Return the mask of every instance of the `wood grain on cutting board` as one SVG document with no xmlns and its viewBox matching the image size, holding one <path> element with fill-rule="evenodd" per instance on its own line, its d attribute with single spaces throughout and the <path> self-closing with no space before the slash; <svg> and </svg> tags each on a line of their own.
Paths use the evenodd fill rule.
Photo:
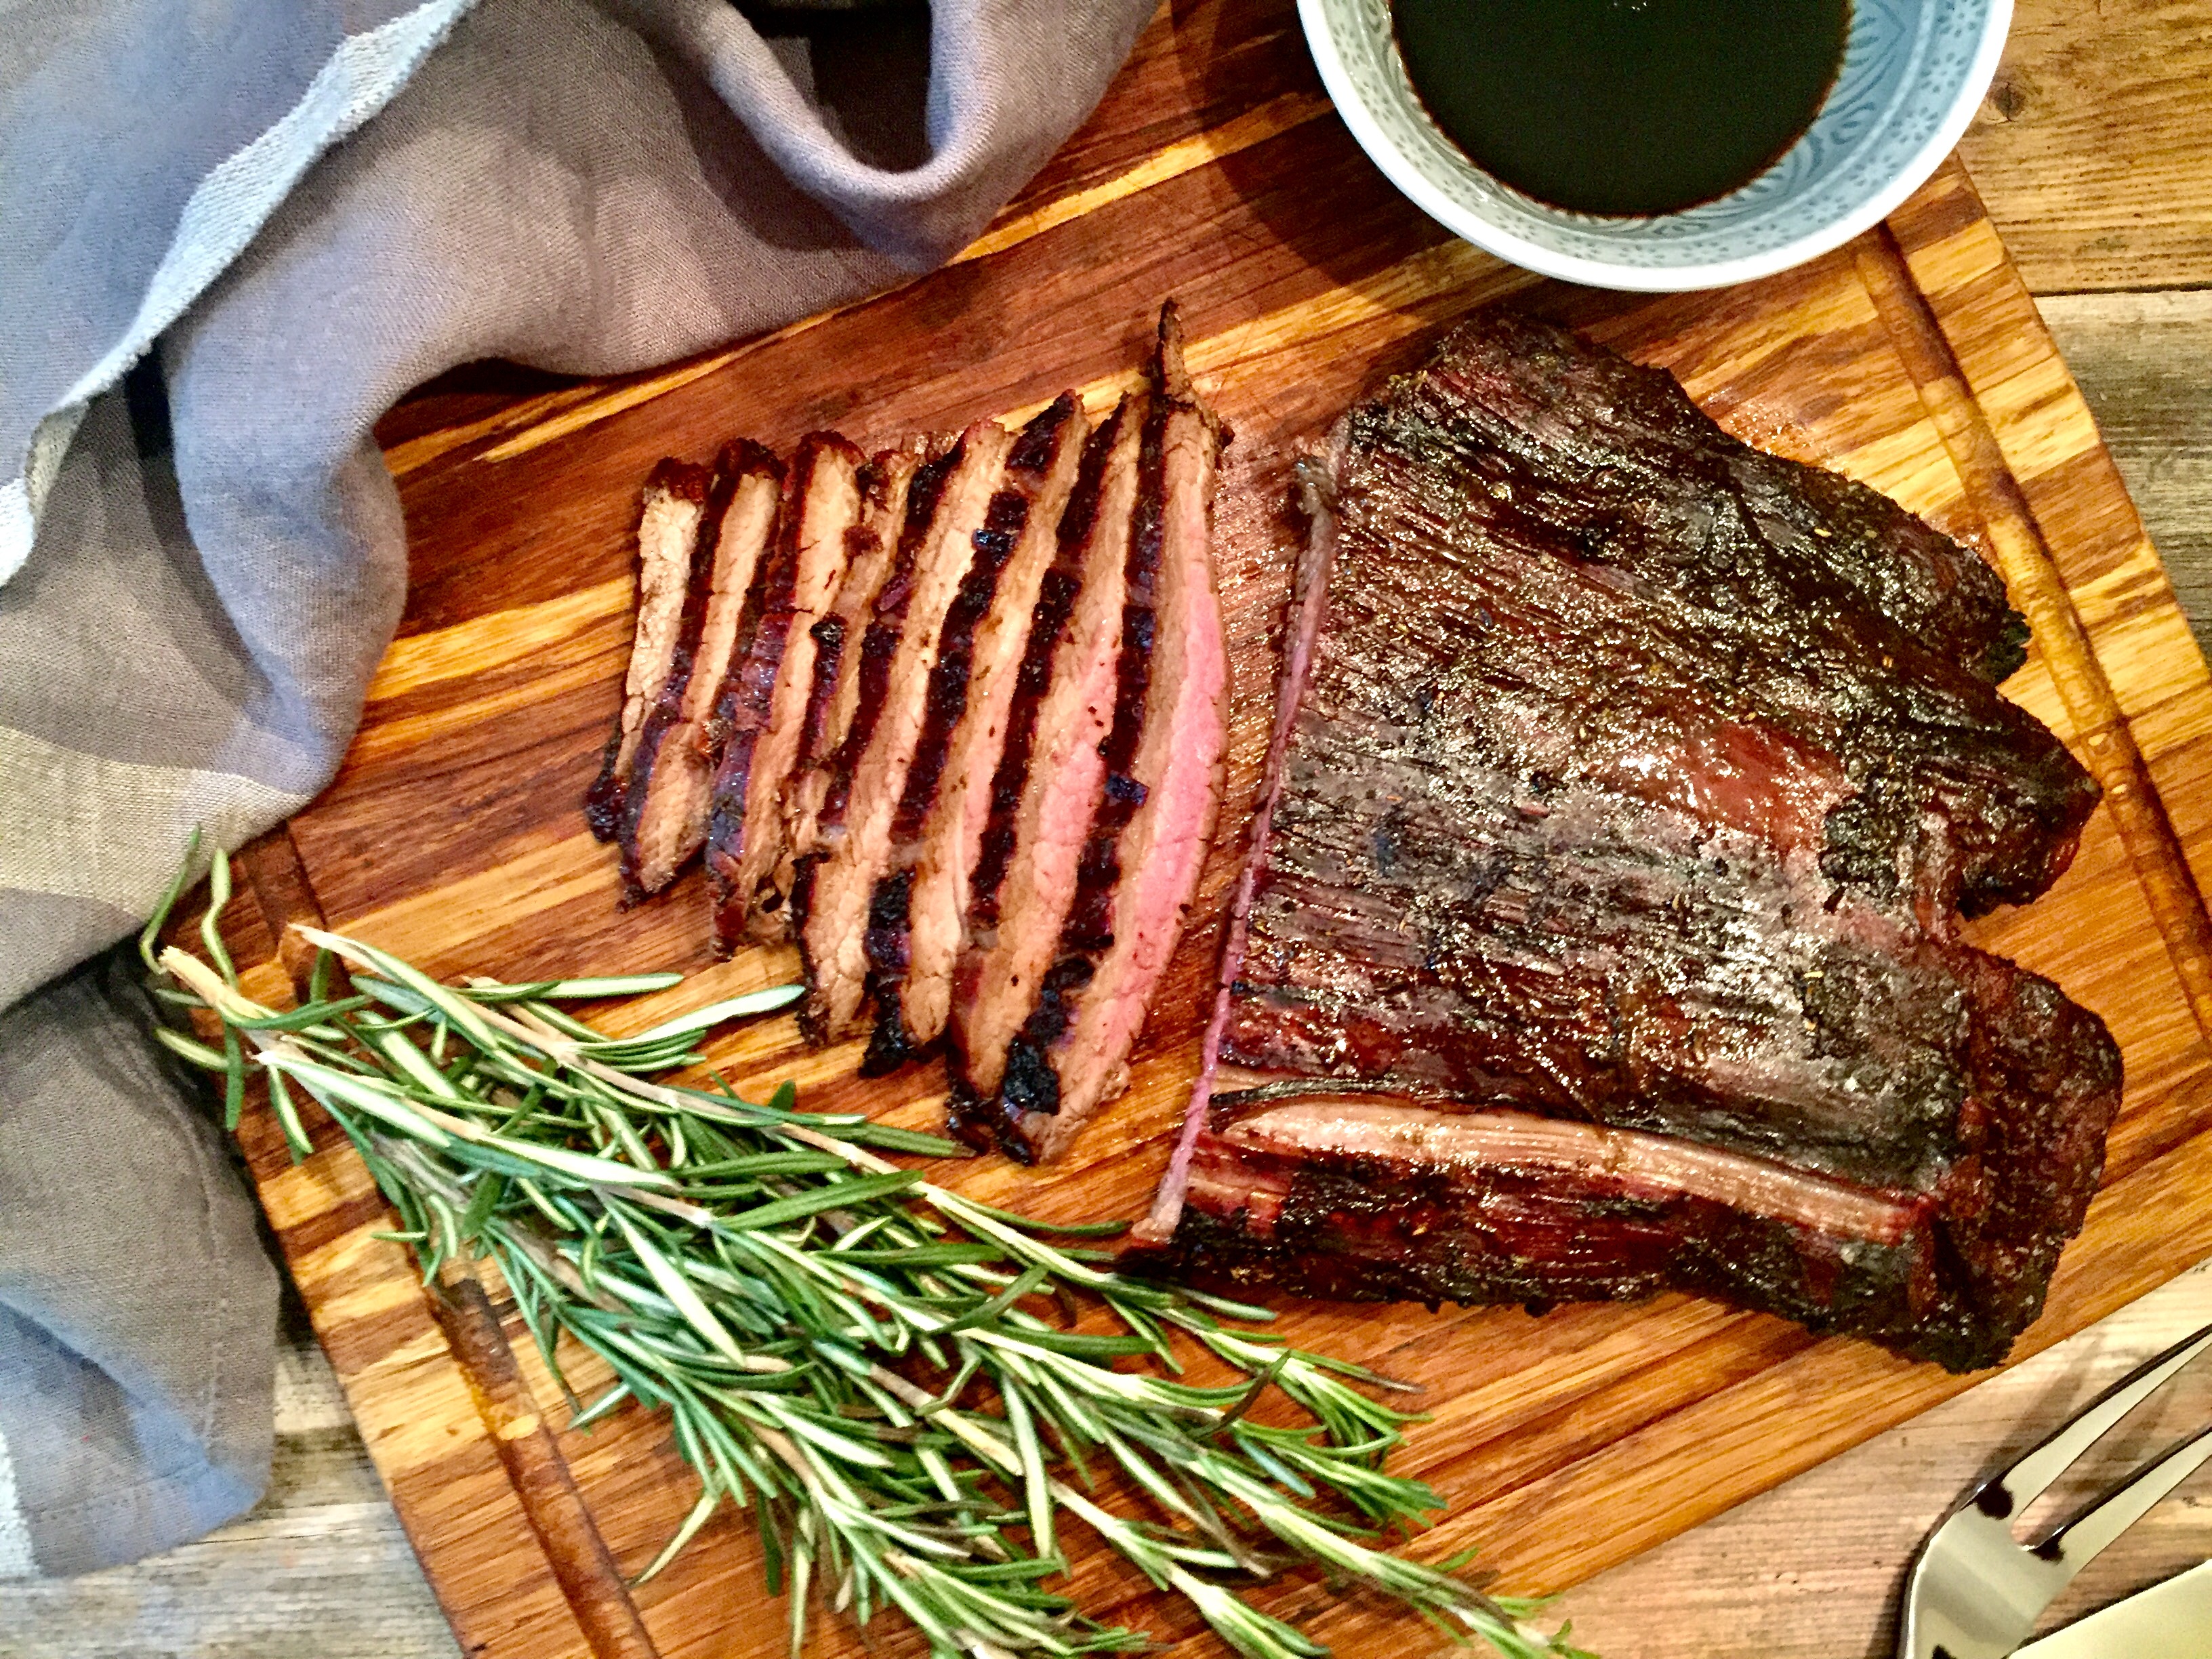
<svg viewBox="0 0 2212 1659">
<path fill-rule="evenodd" d="M 1862 269 L 1860 248 L 1749 289 L 1645 301 L 1534 285 L 1442 235 L 1389 193 L 1279 57 L 1279 38 L 1214 40 L 1235 72 L 1190 81 L 1164 48 L 1134 64 L 1097 119 L 973 258 L 872 303 L 622 388 L 562 389 L 471 431 L 419 433 L 396 447 L 416 568 L 409 617 L 339 781 L 252 863 L 273 915 L 317 914 L 441 971 L 521 975 L 705 964 L 703 899 L 695 876 L 656 904 L 620 913 L 612 860 L 584 835 L 576 806 L 615 703 L 629 630 L 629 543 L 637 480 L 664 452 L 702 458 L 738 430 L 779 443 L 831 422 L 865 439 L 1036 404 L 1067 383 L 1105 397 L 1129 374 L 1161 297 L 1183 301 L 1200 380 L 1237 432 L 1220 510 L 1224 586 L 1238 676 L 1231 800 L 1247 798 L 1266 721 L 1274 615 L 1293 525 L 1283 507 L 1285 462 L 1376 374 L 1417 361 L 1442 325 L 1502 293 L 1675 371 L 1712 414 L 1747 440 L 1853 472 L 1954 532 L 1998 550 Z M 1963 1386 L 1861 1345 L 1682 1297 L 1635 1307 L 1480 1312 L 1297 1307 L 1284 1321 L 1297 1339 L 1366 1358 L 1423 1386 L 1434 1420 L 1414 1431 L 1401 1466 L 1434 1480 L 1455 1507 L 1423 1552 L 1479 1540 L 1513 1584 L 1555 1588 L 1692 1524 Z M 2084 665 L 2123 721 L 2183 855 L 2205 873 L 2212 700 L 2203 665 L 2090 421 L 1961 172 L 1944 172 L 1892 222 L 1899 249 L 2047 550 L 2087 649 L 2059 678 L 2039 653 L 2007 689 L 2078 745 Z M 537 1655 L 591 1650 L 516 1487 L 404 1255 L 372 1238 L 383 1209 L 343 1146 L 291 1170 L 264 1124 L 246 1133 L 272 1222 L 434 1584 L 470 1651 Z M 2108 1183 L 2027 1347 L 2073 1330 L 2212 1249 L 2212 1148 L 2197 1137 L 2212 1069 L 2144 881 L 2188 889 L 2182 863 L 2127 847 L 2101 810 L 2073 872 L 2037 907 L 1976 925 L 1977 939 L 2053 975 L 2113 1024 L 2130 1071 Z M 1210 940 L 1186 947 L 1125 1101 L 1061 1170 L 1037 1176 L 979 1163 L 958 1177 L 970 1191 L 1060 1217 L 1138 1212 L 1180 1103 Z M 613 1559 L 634 1571 L 690 1504 L 691 1486 L 656 1421 L 635 1413 L 592 1436 L 552 1438 Z M 635 1601 L 660 1652 L 768 1653 L 778 1645 L 747 1540 L 726 1522 Z M 729 1045 L 738 1074 L 928 1123 L 939 1085 L 927 1071 L 861 1085 L 849 1050 L 809 1056 L 781 1023 Z M 1409 1626 L 1289 1586 L 1274 1594 L 1348 1653 L 1403 1643 Z M 710 970 L 666 1005 L 786 977 L 789 956 L 758 952 Z M 1078 1574 L 1095 1598 L 1135 1588 L 1098 1561 Z M 1128 1613 L 1169 1638 L 1189 1633 L 1179 1609 Z M 1232 859 L 1226 834 L 1206 890 L 1218 899 Z M 1243 11 L 1206 9 L 1228 36 Z M 525 1356 L 541 1405 L 556 1398 Z"/>
</svg>

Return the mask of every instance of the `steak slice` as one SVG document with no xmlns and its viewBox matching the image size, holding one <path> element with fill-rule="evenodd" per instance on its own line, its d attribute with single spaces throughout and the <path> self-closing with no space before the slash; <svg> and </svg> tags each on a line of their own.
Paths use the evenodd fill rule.
<svg viewBox="0 0 2212 1659">
<path fill-rule="evenodd" d="M 848 532 L 848 570 L 830 611 L 811 627 L 817 649 L 801 748 L 801 762 L 785 787 L 785 864 L 777 878 L 787 894 L 795 882 L 798 862 L 817 850 L 822 811 L 836 775 L 836 758 L 852 727 L 860 697 L 862 659 L 861 642 L 876 605 L 895 567 L 908 491 L 916 470 L 929 456 L 926 440 L 878 453 L 857 477 L 861 501 L 859 521 Z"/>
<path fill-rule="evenodd" d="M 858 1027 L 868 970 L 866 940 L 872 896 L 891 854 L 893 823 L 927 720 L 928 694 L 944 622 L 970 563 L 974 542 L 1000 479 L 1013 437 L 993 421 L 971 425 L 947 454 L 919 468 L 908 489 L 908 511 L 892 574 L 879 595 L 864 641 L 855 716 L 836 764 L 820 818 L 820 845 L 799 871 L 793 902 L 802 908 L 799 936 L 808 990 L 799 1013 L 803 1031 L 817 1044 L 850 1036 Z"/>
<path fill-rule="evenodd" d="M 1211 549 L 1211 514 L 1221 438 L 1212 415 L 1196 401 L 1182 363 L 1179 319 L 1171 304 L 1161 317 L 1153 400 L 1144 422 L 1136 505 L 1130 533 L 1114 728 L 1106 743 L 1106 792 L 1083 858 L 1078 891 L 1035 1011 L 1010 1045 L 994 1129 L 1010 1154 L 1026 1161 L 1053 1158 L 1127 1081 L 1127 1060 L 1146 1020 L 1152 995 L 1181 935 L 1218 813 L 1226 743 L 1228 665 Z"/>
<path fill-rule="evenodd" d="M 1113 728 L 1130 526 L 1135 507 L 1146 399 L 1127 397 L 1086 442 L 1079 477 L 1058 528 L 1054 561 L 1040 586 L 970 888 L 969 912 L 949 1023 L 948 1056 L 954 1121 L 963 1134 L 990 1145 L 988 1109 L 998 1094 L 1008 1045 L 1032 1012 L 1076 894 L 1081 859 L 1106 786 L 1103 747 Z"/>
<path fill-rule="evenodd" d="M 713 892 L 716 949 L 727 956 L 742 939 L 772 944 L 790 937 L 789 915 L 775 878 L 783 845 L 782 793 L 798 759 L 811 684 L 816 643 L 810 629 L 828 609 L 846 572 L 848 532 L 860 514 L 859 470 L 866 458 L 836 433 L 817 432 L 802 438 L 787 483 L 781 534 L 762 581 L 761 607 L 740 662 L 727 678 L 717 713 L 724 743 L 714 787 L 707 862 Z"/>
<path fill-rule="evenodd" d="M 1993 1362 L 2039 1308 L 2051 1269 L 2094 1192 L 2120 1087 L 2119 1056 L 2102 1024 L 2045 980 L 1960 941 L 1956 912 L 2034 896 L 2065 868 L 2096 790 L 2052 735 L 1996 694 L 1990 677 L 2016 655 L 2020 623 L 1933 533 L 1793 463 L 1759 466 L 1686 403 L 1568 334 L 1501 314 L 1470 324 L 1431 363 L 1345 417 L 1326 459 L 1267 781 L 1278 791 L 1228 929 L 1218 1058 L 1396 1099 L 1389 1152 L 1364 1118 L 1277 1120 L 1265 1094 L 1208 1102 L 1212 1052 L 1145 1236 L 1184 1263 L 1328 1293 L 1495 1300 L 1700 1289 L 1964 1368 Z M 1917 1218 L 1904 1232 L 1858 1222 L 1784 1213 L 1763 1197 L 1663 1177 L 1693 1152 L 1755 1161 L 1810 1191 L 1866 1194 Z M 1484 1136 L 1532 1115 L 1574 1123 L 1647 1173 L 1610 1197 L 1571 1158 L 1529 1170 Z M 1911 549 L 1911 580 L 1875 568 Z"/>
<path fill-rule="evenodd" d="M 893 825 L 891 858 L 875 890 L 867 936 L 876 1023 L 862 1073 L 881 1074 L 933 1048 L 944 1030 L 967 908 L 969 878 L 979 853 L 1017 677 L 1042 583 L 1080 459 L 1088 424 L 1079 398 L 1066 392 L 1030 422 L 1008 453 L 1004 484 L 993 497 L 974 539 L 974 559 L 946 617 L 931 680 L 924 727 Z"/>
<path fill-rule="evenodd" d="M 626 678 L 623 704 L 605 752 L 601 773 L 586 794 L 586 822 L 598 840 L 614 841 L 617 835 L 637 746 L 652 707 L 671 672 L 678 649 L 692 555 L 714 476 L 708 469 L 669 459 L 658 463 L 642 488 L 637 538 L 639 593 L 635 633 Z"/>
<path fill-rule="evenodd" d="M 620 825 L 625 884 L 631 903 L 665 887 L 706 839 L 719 740 L 713 720 L 724 684 L 744 648 L 750 598 L 777 524 L 782 467 L 769 450 L 742 439 L 725 447 L 696 540 L 675 659 L 638 741 Z"/>
</svg>

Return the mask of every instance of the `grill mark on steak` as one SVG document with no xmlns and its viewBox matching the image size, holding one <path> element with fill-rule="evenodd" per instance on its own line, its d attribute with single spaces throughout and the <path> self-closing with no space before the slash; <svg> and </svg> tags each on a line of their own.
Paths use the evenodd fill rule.
<svg viewBox="0 0 2212 1659">
<path fill-rule="evenodd" d="M 791 936 L 786 893 L 775 882 L 784 844 L 781 806 L 784 787 L 799 757 L 816 649 L 811 627 L 828 609 L 846 572 L 847 534 L 860 512 L 857 474 L 866 457 L 839 434 L 816 431 L 802 439 L 791 471 L 778 544 L 763 578 L 762 610 L 742 662 L 726 684 L 720 711 L 726 725 L 720 766 L 715 776 L 707 861 L 714 901 L 717 952 L 727 956 L 741 939 L 775 944 Z"/>
<path fill-rule="evenodd" d="M 1086 848 L 1077 896 L 1062 930 L 1060 958 L 1046 975 L 1037 1006 L 1009 1048 L 995 1129 L 1012 1154 L 1027 1161 L 1056 1158 L 1103 1104 L 1127 1086 L 1127 1060 L 1145 1023 L 1152 994 L 1179 939 L 1218 812 L 1226 745 L 1227 657 L 1211 554 L 1211 513 L 1221 440 L 1212 416 L 1196 401 L 1182 363 L 1179 319 L 1172 304 L 1163 309 L 1154 373 L 1156 396 L 1144 424 L 1139 491 L 1131 532 L 1114 731 L 1106 743 L 1106 791 Z"/>
<path fill-rule="evenodd" d="M 1419 1157 L 1378 1161 L 1366 1143 L 1259 1146 L 1248 1096 L 1198 1103 L 1147 1237 L 1187 1199 L 1166 1255 L 1186 1267 L 1326 1294 L 1522 1300 L 1699 1289 L 1963 1368 L 1992 1363 L 2039 1309 L 2051 1271 L 2094 1190 L 2120 1087 L 2119 1056 L 2101 1022 L 2045 980 L 1960 941 L 1954 911 L 2035 896 L 2065 867 L 2095 788 L 2051 736 L 1993 690 L 2019 625 L 1966 564 L 1855 495 L 1777 464 L 1753 513 L 1742 480 L 1760 471 L 1691 407 L 1558 330 L 1494 315 L 1455 335 L 1432 364 L 1346 416 L 1330 456 L 1335 548 L 1304 688 L 1269 757 L 1281 790 L 1251 876 L 1243 953 L 1227 957 L 1221 1060 L 1417 1099 L 1437 1121 L 1516 1110 L 1722 1152 L 1921 1206 L 1909 1261 L 1878 1228 L 1850 1226 L 1850 1250 L 1807 1253 L 1801 1216 L 1703 1188 L 1628 1200 L 1479 1158 L 1453 1164 L 1440 1127 Z M 1922 550 L 1910 580 L 1874 568 L 1901 539 Z"/>
<path fill-rule="evenodd" d="M 981 842 L 947 1034 L 953 1121 L 962 1138 L 991 1145 L 989 1122 L 1009 1043 L 1033 1009 L 1076 892 L 1083 853 L 1105 787 L 1103 744 L 1112 732 L 1131 526 L 1147 398 L 1126 397 L 1087 441 L 1074 489 L 1058 527 L 1054 562 L 1044 579 L 1029 635 L 1006 746 L 992 782 L 992 817 Z"/>
<path fill-rule="evenodd" d="M 794 886 L 797 863 L 816 852 L 821 815 L 836 771 L 836 758 L 853 724 L 860 690 L 861 644 L 878 600 L 894 569 L 910 484 L 919 466 L 928 458 L 927 441 L 915 440 L 901 447 L 878 453 L 860 473 L 860 516 L 848 533 L 848 571 L 830 613 L 813 624 L 817 653 L 801 748 L 801 763 L 785 788 L 786 869 L 778 877 L 786 892 Z"/>
<path fill-rule="evenodd" d="M 993 421 L 971 425 L 947 456 L 919 470 L 912 484 L 896 568 L 886 582 L 864 641 L 857 710 L 823 808 L 820 850 L 803 866 L 794 893 L 805 908 L 799 934 L 808 991 L 799 1013 L 803 1032 L 817 1045 L 850 1035 L 856 1027 L 867 980 L 866 933 L 875 886 L 890 852 L 893 820 L 925 722 L 927 697 L 943 623 L 969 563 L 973 539 L 997 488 L 1012 437 Z"/>
<path fill-rule="evenodd" d="M 1004 485 L 994 496 L 973 541 L 974 560 L 946 617 L 930 686 L 926 723 L 894 823 L 890 872 L 878 882 L 867 934 L 876 1021 L 862 1074 L 880 1075 L 933 1049 L 944 1031 L 967 907 L 969 878 L 977 857 L 1018 669 L 1057 527 L 1073 486 L 1088 426 L 1079 398 L 1066 392 L 1030 422 L 1008 453 Z"/>
<path fill-rule="evenodd" d="M 627 904 L 665 888 L 706 838 L 720 738 L 713 720 L 726 679 L 744 648 L 747 606 L 763 554 L 776 530 L 782 466 L 769 450 L 743 439 L 726 446 L 717 463 L 715 480 L 696 539 L 676 659 L 645 726 L 635 756 L 620 829 Z"/>
<path fill-rule="evenodd" d="M 592 834 L 602 842 L 616 840 L 635 753 L 651 707 L 669 675 L 677 649 L 691 556 L 714 475 L 707 469 L 665 458 L 656 465 L 642 487 L 637 537 L 639 584 L 636 626 L 626 678 L 623 703 L 604 754 L 601 773 L 586 794 L 585 814 Z"/>
</svg>

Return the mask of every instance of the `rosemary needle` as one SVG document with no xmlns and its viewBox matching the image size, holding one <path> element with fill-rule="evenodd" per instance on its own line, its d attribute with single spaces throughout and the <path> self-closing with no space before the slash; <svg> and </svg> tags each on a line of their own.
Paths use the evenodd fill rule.
<svg viewBox="0 0 2212 1659">
<path fill-rule="evenodd" d="M 608 1036 L 556 1005 L 667 988 L 672 977 L 446 986 L 374 945 L 302 927 L 319 952 L 307 1006 L 278 1012 L 245 996 L 217 932 L 230 870 L 216 853 L 202 957 L 153 946 L 184 886 L 181 878 L 143 938 L 148 959 L 219 1024 L 222 1048 L 165 1031 L 171 1049 L 222 1076 L 228 1116 L 258 1076 L 296 1158 L 310 1151 L 294 1091 L 312 1096 L 349 1138 L 393 1207 L 427 1280 L 450 1260 L 494 1263 L 580 1425 L 632 1403 L 662 1413 L 702 1486 L 697 1502 L 643 1577 L 651 1577 L 722 1510 L 748 1510 L 763 1539 L 770 1589 L 788 1593 L 794 1656 L 816 1596 L 861 1625 L 888 1607 L 913 1622 L 939 1656 L 1062 1656 L 1151 1646 L 1144 1634 L 1095 1619 L 1048 1583 L 1066 1574 L 1066 1534 L 1086 1530 L 1190 1606 L 1245 1659 L 1317 1659 L 1326 1650 L 1239 1594 L 1291 1565 L 1397 1599 L 1461 1640 L 1479 1639 L 1508 1659 L 1588 1659 L 1567 1638 L 1532 1626 L 1540 1602 L 1502 1596 L 1362 1540 L 1421 1525 L 1441 1505 L 1431 1488 L 1383 1468 L 1407 1418 L 1361 1390 L 1381 1378 L 1223 1322 L 1262 1312 L 1115 1272 L 1045 1227 L 939 1188 L 879 1153 L 951 1153 L 950 1143 L 852 1116 L 798 1112 L 787 1089 L 763 1105 L 732 1091 L 647 1079 L 703 1062 L 694 1044 L 713 1024 L 782 1006 L 778 992 L 735 1000 L 624 1039 Z M 1223 1388 L 1179 1382 L 1176 1342 L 1207 1350 L 1243 1379 Z M 569 1389 L 564 1359 L 579 1349 L 599 1358 L 614 1381 L 588 1405 Z M 1250 1404 L 1272 1389 L 1304 1414 L 1295 1429 L 1254 1421 Z M 1034 1310 L 1074 1302 L 1102 1315 L 1072 1330 Z M 349 994 L 329 994 L 335 963 L 351 969 Z"/>
</svg>

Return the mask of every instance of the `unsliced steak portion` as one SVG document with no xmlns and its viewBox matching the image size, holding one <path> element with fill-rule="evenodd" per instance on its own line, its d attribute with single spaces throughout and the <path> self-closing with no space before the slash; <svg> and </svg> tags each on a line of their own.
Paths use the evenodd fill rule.
<svg viewBox="0 0 2212 1659">
<path fill-rule="evenodd" d="M 783 847 L 782 791 L 799 757 L 817 645 L 810 629 L 826 613 L 846 573 L 848 532 L 858 520 L 860 501 L 857 475 L 866 457 L 836 433 L 816 432 L 803 438 L 791 470 L 779 538 L 762 580 L 762 607 L 739 664 L 728 677 L 718 710 L 724 745 L 714 783 L 707 862 L 713 892 L 716 948 L 726 956 L 743 939 L 771 944 L 791 937 L 786 896 L 775 880 Z"/>
<path fill-rule="evenodd" d="M 1077 891 L 1082 856 L 1106 786 L 1105 744 L 1113 729 L 1130 526 L 1135 507 L 1146 398 L 1126 398 L 1086 442 L 1079 478 L 1057 532 L 1055 559 L 1040 586 L 971 885 L 966 932 L 949 1022 L 948 1058 L 956 1126 L 991 1145 L 988 1113 L 999 1091 L 1008 1045 L 1033 1011 Z"/>
<path fill-rule="evenodd" d="M 893 822 L 927 719 L 929 687 L 944 622 L 971 561 L 974 540 L 1000 483 L 1013 435 L 988 419 L 969 428 L 948 454 L 918 469 L 909 489 L 907 515 L 896 557 L 864 638 L 855 717 L 836 762 L 820 818 L 818 849 L 800 867 L 794 891 L 808 992 L 800 1009 L 801 1029 L 817 1044 L 852 1035 L 859 1024 L 868 969 L 866 944 L 871 900 L 891 854 Z"/>
<path fill-rule="evenodd" d="M 639 592 L 635 633 L 627 674 L 623 706 L 605 750 L 602 770 L 586 796 L 586 817 L 593 834 L 602 842 L 617 839 L 636 749 L 650 711 L 673 666 L 681 632 L 684 599 L 695 546 L 714 476 L 708 469 L 665 459 L 656 465 L 642 488 L 637 541 Z"/>
<path fill-rule="evenodd" d="M 930 685 L 925 721 L 892 829 L 891 856 L 872 899 L 867 939 L 876 1022 L 863 1074 L 881 1074 L 932 1049 L 944 1031 L 967 908 L 969 878 L 980 850 L 1015 685 L 1042 580 L 1056 544 L 1055 532 L 1074 482 L 1088 425 L 1078 397 L 1065 393 L 1029 422 L 1007 456 L 1004 483 L 993 497 L 974 539 L 974 558 L 944 623 Z"/>
<path fill-rule="evenodd" d="M 878 453 L 860 473 L 860 517 L 848 532 L 848 570 L 830 612 L 812 625 L 816 654 L 799 765 L 787 784 L 784 795 L 786 867 L 777 879 L 788 894 L 796 878 L 797 862 L 817 850 L 821 812 L 836 775 L 836 759 L 854 723 L 860 690 L 863 639 L 874 609 L 895 567 L 910 483 L 916 470 L 929 455 L 926 440 Z"/>
<path fill-rule="evenodd" d="M 1228 665 L 1212 554 L 1212 507 L 1221 440 L 1212 415 L 1197 402 L 1183 366 L 1178 317 L 1171 305 L 1162 313 L 1153 398 L 1144 422 L 1136 503 L 1130 535 L 1114 726 L 1105 744 L 1106 793 L 1084 854 L 1078 892 L 1036 1009 L 1011 1045 L 992 1127 L 1010 1154 L 1026 1160 L 1055 1158 L 1097 1111 L 1127 1085 L 1127 1062 L 1158 982 L 1182 933 L 1218 813 L 1226 743 Z"/>
<path fill-rule="evenodd" d="M 2121 1073 L 2104 1025 L 2043 980 L 1959 940 L 1956 914 L 2034 897 L 2066 867 L 2096 789 L 2052 736 L 1993 689 L 2022 630 L 1974 559 L 1869 492 L 1742 449 L 1658 378 L 1540 323 L 1493 314 L 1455 335 L 1431 366 L 1351 412 L 1334 436 L 1291 637 L 1292 714 L 1277 725 L 1271 820 L 1232 914 L 1218 1058 L 1422 1103 L 1384 1152 L 1366 1119 L 1268 1118 L 1269 1103 L 1199 1097 L 1146 1233 L 1186 1262 L 1325 1292 L 1482 1299 L 1639 1295 L 1662 1283 L 1708 1291 L 1963 1367 L 1992 1362 L 2039 1307 L 2051 1268 L 2095 1187 Z M 1851 1190 L 1915 1218 L 1910 1229 L 1776 1210 L 1765 1200 L 1650 1176 L 1617 1192 L 1458 1128 L 1519 1128 L 1516 1114 L 1604 1126 L 1647 1171 L 1716 1152 L 1783 1170 L 1796 1194 Z"/>
<path fill-rule="evenodd" d="M 749 626 L 757 626 L 758 606 L 747 607 L 777 524 L 782 466 L 768 449 L 742 439 L 725 447 L 696 541 L 675 658 L 638 742 L 620 826 L 625 882 L 631 902 L 662 890 L 706 839 L 720 738 L 714 718 L 726 678 L 744 655 Z"/>
<path fill-rule="evenodd" d="M 1670 1288 L 1711 1295 L 1825 1330 L 1846 1331 L 1962 1371 L 1995 1363 L 2038 1310 L 2063 1237 L 2029 1224 L 2018 1234 L 1936 1194 L 1871 1188 L 1686 1139 L 1506 1111 L 1444 1111 L 1374 1097 L 1224 1097 L 1220 1122 L 1197 1146 L 1173 1259 L 1182 1276 L 1230 1289 L 1288 1285 L 1302 1293 L 1348 1299 L 1518 1303 L 1638 1299 Z"/>
</svg>

